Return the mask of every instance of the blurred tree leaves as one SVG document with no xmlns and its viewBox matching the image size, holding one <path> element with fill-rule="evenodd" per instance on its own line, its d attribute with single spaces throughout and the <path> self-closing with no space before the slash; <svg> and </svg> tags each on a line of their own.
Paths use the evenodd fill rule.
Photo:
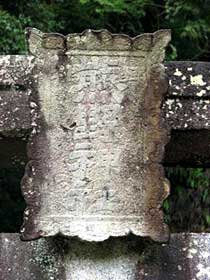
<svg viewBox="0 0 210 280">
<path fill-rule="evenodd" d="M 170 226 L 173 232 L 181 231 L 179 232 L 187 231 L 191 232 L 210 231 L 210 173 L 209 169 L 206 170 L 202 168 L 189 168 L 178 167 L 174 168 L 166 168 L 166 174 L 169 179 L 171 183 L 171 193 L 167 200 L 164 203 L 163 210 L 164 208 L 166 221 Z"/>
<path fill-rule="evenodd" d="M 2 54 L 16 53 L 20 53 L 25 52 L 24 34 L 23 29 L 24 24 L 26 24 L 26 18 L 21 18 L 21 16 L 18 20 L 15 16 L 13 16 L 6 12 L 0 10 L 0 50 Z"/>
</svg>

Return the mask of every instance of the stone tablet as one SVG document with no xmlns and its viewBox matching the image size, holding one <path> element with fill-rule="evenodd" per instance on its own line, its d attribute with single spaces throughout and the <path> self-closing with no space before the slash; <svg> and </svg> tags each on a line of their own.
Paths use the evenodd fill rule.
<svg viewBox="0 0 210 280">
<path fill-rule="evenodd" d="M 27 204 L 24 221 L 21 231 L 23 240 L 58 234 L 77 237 L 89 241 L 102 241 L 112 236 L 124 236 L 130 233 L 140 236 L 148 236 L 157 241 L 166 241 L 168 237 L 168 229 L 163 221 L 162 204 L 168 193 L 168 183 L 164 176 L 162 162 L 164 147 L 168 140 L 161 116 L 161 104 L 168 85 L 162 62 L 165 54 L 165 49 L 170 39 L 170 32 L 166 30 L 157 31 L 153 34 L 143 34 L 132 39 L 124 35 L 114 35 L 105 30 L 97 31 L 87 30 L 80 34 L 71 34 L 65 37 L 59 34 L 46 34 L 34 29 L 27 29 L 29 51 L 35 58 L 35 65 L 33 76 L 31 102 L 30 101 L 32 129 L 28 147 L 29 162 L 22 183 L 22 188 Z"/>
</svg>

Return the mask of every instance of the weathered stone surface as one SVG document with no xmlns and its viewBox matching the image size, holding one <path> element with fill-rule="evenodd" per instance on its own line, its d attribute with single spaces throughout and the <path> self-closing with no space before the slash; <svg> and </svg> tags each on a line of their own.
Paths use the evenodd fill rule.
<svg viewBox="0 0 210 280">
<path fill-rule="evenodd" d="M 0 134 L 6 136 L 22 136 L 28 134 L 31 127 L 30 117 L 29 102 L 29 90 L 27 91 L 9 90 L 5 91 L 4 89 L 4 91 L 0 91 Z"/>
<path fill-rule="evenodd" d="M 30 120 L 29 102 L 30 86 L 30 77 L 32 70 L 34 66 L 33 61 L 34 60 L 32 56 L 11 56 L 0 56 L 0 134 L 4 136 L 9 136 L 14 137 L 21 136 L 21 137 L 25 135 L 31 127 Z"/>
<path fill-rule="evenodd" d="M 189 88 L 185 89 L 186 93 L 185 97 L 181 98 L 183 90 L 182 84 L 178 84 L 181 89 L 177 91 L 177 95 L 173 95 L 173 91 L 176 86 L 177 76 L 173 73 L 177 73 L 176 69 L 186 69 L 192 66 L 195 75 L 203 75 L 201 69 L 203 69 L 205 74 L 208 68 L 208 63 L 192 62 L 166 62 L 166 71 L 173 83 L 169 88 L 168 93 L 168 97 L 163 104 L 163 116 L 169 129 L 180 130 L 172 133 L 170 141 L 166 148 L 165 156 L 163 160 L 164 164 L 169 165 L 173 165 L 182 164 L 190 166 L 209 166 L 210 151 L 209 146 L 209 137 L 210 133 L 206 129 L 203 133 L 204 128 L 209 129 L 209 109 L 208 90 L 206 90 L 206 95 L 200 97 L 196 95 L 196 90 L 187 95 Z M 27 84 L 27 90 L 25 91 L 13 88 L 12 90 L 3 88 L 3 91 L 0 91 L 1 102 L 0 111 L 0 116 L 1 125 L 0 132 L 2 136 L 13 136 L 11 137 L 27 136 L 31 127 L 29 102 L 28 93 L 32 70 L 29 62 L 32 60 L 25 56 L 20 56 L 25 68 L 21 68 L 15 63 L 21 60 L 13 56 L 7 56 L 6 65 L 2 55 L 0 62 L 0 69 L 13 69 L 17 72 L 20 71 L 19 76 L 24 76 L 24 69 L 28 69 L 25 79 L 25 83 Z M 8 139 L 7 148 L 1 148 L 1 158 L 4 158 L 4 165 L 10 165 L 18 158 L 25 162 L 25 157 L 24 152 L 20 146 L 15 144 L 17 140 Z M 190 71 L 186 71 L 185 75 L 190 82 Z M 4 143 L 7 139 L 0 143 L 5 147 Z M 18 152 L 18 157 L 14 155 Z M 7 152 L 8 156 L 4 156 Z M 9 86 L 8 80 L 6 80 Z M 18 111 L 16 108 L 20 108 Z M 26 81 L 26 76 L 28 81 Z"/>
<path fill-rule="evenodd" d="M 210 234 L 201 233 L 199 234 L 194 233 L 188 234 L 173 234 L 170 241 L 170 245 L 152 245 L 150 250 L 145 254 L 143 264 L 139 265 L 139 270 L 136 276 L 135 280 L 203 280 L 210 280 Z"/>
<path fill-rule="evenodd" d="M 33 56 L 17 55 L 4 55 L 0 56 L 0 85 L 26 86 L 30 84 L 30 80 L 29 77 L 33 69 L 34 65 L 34 60 Z"/>
<path fill-rule="evenodd" d="M 29 51 L 36 57 L 32 97 L 31 102 L 32 124 L 33 128 L 29 143 L 29 162 L 22 186 L 23 192 L 28 206 L 25 212 L 25 222 L 21 230 L 23 239 L 32 239 L 41 236 L 50 236 L 59 233 L 69 236 L 78 236 L 83 239 L 97 241 L 104 240 L 111 236 L 123 236 L 132 233 L 142 236 L 149 236 L 155 240 L 164 241 L 169 237 L 167 227 L 163 222 L 162 203 L 168 193 L 168 184 L 161 164 L 163 156 L 164 146 L 167 141 L 167 132 L 164 128 L 161 116 L 161 104 L 167 89 L 167 83 L 162 63 L 166 46 L 171 37 L 169 31 L 160 31 L 153 34 L 144 34 L 132 39 L 127 36 L 113 35 L 106 31 L 92 31 L 88 30 L 81 34 L 68 35 L 66 39 L 58 34 L 44 34 L 33 29 L 29 33 Z"/>
<path fill-rule="evenodd" d="M 58 280 L 144 280 L 210 280 L 210 274 L 209 266 L 210 258 L 210 234 L 181 233 L 179 234 L 172 234 L 169 244 L 160 244 L 148 243 L 139 238 L 132 236 L 125 238 L 112 238 L 104 242 L 97 243 L 91 242 L 83 242 L 76 239 L 65 240 L 60 238 L 50 238 L 27 242 L 21 242 L 18 234 L 1 234 L 0 241 L 0 280 Z"/>
<path fill-rule="evenodd" d="M 15 234 L 1 233 L 0 238 L 0 280 L 65 280 L 65 274 L 62 257 L 62 248 L 59 248 L 59 244 L 58 244 L 52 239 L 41 239 L 37 241 L 29 242 L 22 242 L 20 239 L 19 234 Z"/>
<path fill-rule="evenodd" d="M 141 239 L 133 236 L 128 238 L 112 238 L 105 241 L 96 243 L 91 242 L 82 242 L 78 240 L 73 240 L 65 243 L 65 255 L 64 259 L 66 280 L 110 280 L 136 280 L 136 274 L 138 273 L 139 265 L 142 261 L 144 253 L 145 247 L 144 241 Z"/>
<path fill-rule="evenodd" d="M 109 240 L 104 244 L 83 244 L 79 242 L 69 243 L 69 247 L 66 252 L 65 264 L 66 272 L 66 280 L 108 280 L 196 280 L 210 280 L 210 269 L 209 265 L 210 259 L 210 234 L 191 234 L 172 234 L 169 244 L 157 244 L 152 243 L 149 245 L 142 242 L 142 240 L 132 238 L 129 240 L 123 239 L 119 240 Z"/>
<path fill-rule="evenodd" d="M 163 108 L 163 114 L 167 125 L 169 129 L 181 129 L 185 130 L 194 129 L 210 129 L 210 99 L 199 99 L 201 100 L 195 99 L 180 99 L 167 99 L 163 105 L 162 110 Z"/>
<path fill-rule="evenodd" d="M 209 127 L 209 103 L 208 96 L 209 92 L 207 75 L 210 67 L 208 62 L 178 62 L 169 62 L 165 63 L 166 71 L 171 84 L 168 89 L 167 97 L 163 104 L 163 111 L 165 120 L 169 128 L 176 129 L 204 129 Z M 0 74 L 1 80 L 3 85 L 12 85 L 14 79 L 7 79 L 10 74 L 6 75 L 6 74 L 11 72 L 18 73 L 18 77 L 24 77 L 24 79 L 21 78 L 19 83 L 24 82 L 28 89 L 27 94 L 24 90 L 19 92 L 15 89 L 1 92 L 1 104 L 3 104 L 9 100 L 9 105 L 12 110 L 5 109 L 4 112 L 9 111 L 11 116 L 7 119 L 9 128 L 12 126 L 14 127 L 14 132 L 19 129 L 24 129 L 30 127 L 31 125 L 29 116 L 30 112 L 29 104 L 27 96 L 28 91 L 30 91 L 31 75 L 34 65 L 34 61 L 32 60 L 32 56 L 0 56 L 0 68 L 2 71 Z M 202 75 L 202 79 L 206 80 L 203 82 L 207 84 L 201 86 L 193 84 L 193 88 L 190 83 L 192 74 L 199 77 Z M 14 110 L 16 106 L 20 106 L 24 114 L 18 117 L 19 112 Z M 8 130 L 6 123 L 2 127 L 1 131 Z M 206 93 L 201 95 L 197 94 L 203 89 Z M 19 61 L 22 61 L 22 64 L 26 67 L 19 67 Z M 183 75 L 186 77 L 182 81 Z M 4 124 L 6 120 L 2 118 Z M 13 119 L 17 120 L 14 122 L 11 120 Z M 11 98 L 7 97 L 8 93 Z M 1 109 L 4 114 L 2 107 Z"/>
<path fill-rule="evenodd" d="M 167 95 L 176 97 L 177 96 L 182 96 L 187 98 L 189 97 L 204 98 L 210 97 L 210 82 L 209 78 L 210 68 L 210 63 L 206 62 L 189 62 L 185 61 L 185 62 L 182 61 L 178 62 L 176 61 L 174 62 L 165 63 L 166 71 L 169 77 L 169 91 Z"/>
</svg>

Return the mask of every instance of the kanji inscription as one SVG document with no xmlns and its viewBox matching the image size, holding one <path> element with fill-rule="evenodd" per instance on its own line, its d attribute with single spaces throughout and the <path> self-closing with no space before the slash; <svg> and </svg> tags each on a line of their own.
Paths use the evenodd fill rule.
<svg viewBox="0 0 210 280">
<path fill-rule="evenodd" d="M 153 34 L 144 34 L 132 39 L 124 35 L 113 35 L 106 30 L 98 31 L 87 30 L 81 34 L 71 34 L 65 37 L 59 34 L 46 34 L 34 29 L 28 29 L 29 52 L 35 56 L 36 67 L 34 68 L 31 99 L 31 119 L 33 129 L 30 136 L 28 149 L 29 161 L 22 183 L 22 188 L 27 204 L 22 232 L 22 239 L 32 239 L 42 236 L 50 236 L 58 233 L 69 236 L 76 236 L 89 241 L 102 241 L 111 236 L 123 236 L 131 233 L 141 236 L 150 236 L 153 240 L 163 241 L 168 239 L 168 228 L 163 222 L 162 204 L 168 193 L 168 184 L 161 164 L 164 147 L 168 139 L 161 116 L 160 106 L 167 89 L 167 81 L 162 64 L 166 47 L 170 39 L 170 32 L 166 30 L 158 31 Z"/>
</svg>

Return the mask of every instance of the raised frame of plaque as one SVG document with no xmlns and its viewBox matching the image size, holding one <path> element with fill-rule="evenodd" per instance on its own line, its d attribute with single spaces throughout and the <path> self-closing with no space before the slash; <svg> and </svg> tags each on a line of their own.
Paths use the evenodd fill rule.
<svg viewBox="0 0 210 280">
<path fill-rule="evenodd" d="M 165 49 L 170 39 L 170 30 L 161 30 L 151 34 L 143 34 L 133 38 L 123 35 L 112 34 L 105 30 L 87 30 L 80 34 L 71 34 L 65 37 L 59 34 L 43 33 L 35 29 L 27 29 L 29 51 L 35 58 L 35 65 L 32 79 L 30 100 L 32 129 L 28 146 L 29 160 L 22 183 L 22 189 L 27 205 L 25 212 L 24 223 L 21 230 L 22 239 L 27 240 L 59 234 L 78 237 L 88 241 L 102 241 L 112 236 L 124 236 L 130 233 L 140 236 L 148 236 L 157 241 L 166 241 L 168 237 L 168 228 L 163 221 L 162 204 L 168 193 L 168 183 L 164 175 L 162 163 L 164 147 L 169 139 L 161 115 L 161 104 L 167 89 L 167 80 L 162 62 L 165 54 Z"/>
</svg>

